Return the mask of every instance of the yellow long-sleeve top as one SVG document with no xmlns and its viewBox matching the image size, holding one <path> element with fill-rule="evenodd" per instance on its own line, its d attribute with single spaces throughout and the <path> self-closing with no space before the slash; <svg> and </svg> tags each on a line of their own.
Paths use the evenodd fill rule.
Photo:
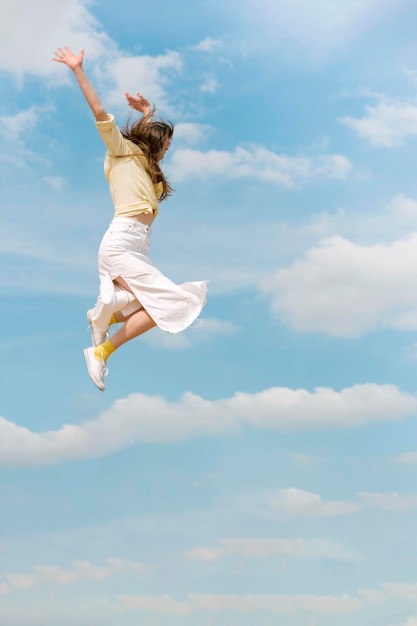
<svg viewBox="0 0 417 626">
<path fill-rule="evenodd" d="M 158 201 L 162 191 L 162 183 L 153 184 L 145 168 L 146 161 L 139 147 L 132 142 L 123 137 L 122 133 L 115 123 L 114 116 L 110 114 L 108 120 L 95 122 L 100 135 L 107 147 L 107 152 L 104 163 L 104 172 L 109 185 L 112 200 L 116 217 L 131 217 L 142 213 L 158 215 Z"/>
</svg>

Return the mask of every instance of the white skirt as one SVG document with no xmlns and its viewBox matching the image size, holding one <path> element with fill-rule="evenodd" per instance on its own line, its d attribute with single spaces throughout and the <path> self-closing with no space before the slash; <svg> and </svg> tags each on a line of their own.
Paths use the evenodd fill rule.
<svg viewBox="0 0 417 626">
<path fill-rule="evenodd" d="M 178 285 L 174 283 L 160 272 L 150 261 L 147 255 L 151 240 L 151 228 L 131 218 L 115 217 L 110 224 L 101 242 L 98 255 L 100 281 L 104 282 L 110 277 L 111 281 L 119 276 L 126 282 L 137 300 L 152 318 L 159 328 L 170 333 L 178 333 L 188 327 L 199 315 L 206 302 L 207 281 L 188 282 Z"/>
</svg>

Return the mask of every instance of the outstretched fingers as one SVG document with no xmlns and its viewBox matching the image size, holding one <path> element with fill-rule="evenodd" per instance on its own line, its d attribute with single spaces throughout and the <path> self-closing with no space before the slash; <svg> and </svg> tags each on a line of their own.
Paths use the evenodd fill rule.
<svg viewBox="0 0 417 626">
<path fill-rule="evenodd" d="M 84 54 L 84 49 L 78 54 L 80 55 L 75 55 L 69 47 L 65 46 L 64 48 L 59 48 L 55 51 L 55 55 L 52 60 L 58 62 L 66 64 L 73 68 L 78 65 L 81 65 L 83 60 Z"/>
<path fill-rule="evenodd" d="M 63 60 L 66 55 L 67 54 L 72 52 L 68 49 L 70 48 L 66 48 L 67 52 L 63 51 L 65 50 L 61 48 L 59 48 L 55 51 L 55 55 L 53 59 L 53 60 L 59 62 L 63 62 Z"/>
<path fill-rule="evenodd" d="M 129 92 L 125 92 L 125 96 L 128 103 L 130 107 L 143 113 L 144 114 L 148 114 L 150 111 L 150 104 L 148 100 L 141 94 L 137 93 L 136 97 L 131 95 Z"/>
</svg>

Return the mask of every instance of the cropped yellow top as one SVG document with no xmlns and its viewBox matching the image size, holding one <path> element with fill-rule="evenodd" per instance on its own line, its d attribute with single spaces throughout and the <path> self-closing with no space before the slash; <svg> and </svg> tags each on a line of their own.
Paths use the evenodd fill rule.
<svg viewBox="0 0 417 626">
<path fill-rule="evenodd" d="M 120 130 L 115 123 L 114 116 L 110 114 L 107 121 L 96 121 L 97 129 L 107 148 L 107 152 L 104 163 L 104 172 L 109 185 L 112 200 L 116 217 L 131 217 L 141 213 L 153 214 L 156 218 L 158 211 L 158 201 L 162 192 L 162 183 L 153 184 L 145 168 L 146 161 L 139 147 L 132 142 L 124 138 Z"/>
</svg>

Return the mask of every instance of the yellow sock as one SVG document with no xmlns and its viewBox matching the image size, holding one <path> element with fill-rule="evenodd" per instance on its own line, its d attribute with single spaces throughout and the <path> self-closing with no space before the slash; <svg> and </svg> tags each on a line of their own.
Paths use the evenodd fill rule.
<svg viewBox="0 0 417 626">
<path fill-rule="evenodd" d="M 94 348 L 94 354 L 97 359 L 107 361 L 108 357 L 117 349 L 111 342 L 108 338 L 105 342 L 99 345 Z"/>
<path fill-rule="evenodd" d="M 112 314 L 112 316 L 109 323 L 110 325 L 117 324 L 119 323 L 117 319 L 116 318 L 115 314 Z"/>
</svg>

